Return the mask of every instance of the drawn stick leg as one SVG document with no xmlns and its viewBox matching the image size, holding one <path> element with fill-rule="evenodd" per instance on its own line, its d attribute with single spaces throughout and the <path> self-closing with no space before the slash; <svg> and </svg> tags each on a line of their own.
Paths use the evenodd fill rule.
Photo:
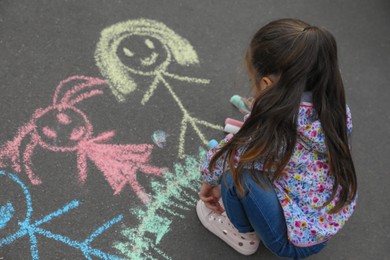
<svg viewBox="0 0 390 260">
<path fill-rule="evenodd" d="M 149 165 L 140 165 L 139 168 L 143 173 L 149 174 L 157 176 L 159 176 L 166 171 L 166 169 L 153 166 Z"/>
<path fill-rule="evenodd" d="M 121 192 L 121 191 L 126 184 L 129 184 L 132 189 L 136 194 L 141 201 L 145 204 L 149 202 L 150 200 L 149 196 L 147 194 L 143 188 L 140 184 L 136 179 L 136 175 L 134 174 L 130 174 L 132 175 L 126 175 L 126 179 L 123 180 L 115 189 L 114 195 L 115 195 Z"/>
<path fill-rule="evenodd" d="M 79 180 L 82 184 L 83 183 L 86 181 L 87 175 L 87 154 L 83 151 L 82 150 L 78 152 L 77 157 L 77 165 L 79 173 Z"/>
<path fill-rule="evenodd" d="M 187 119 L 184 117 L 181 123 L 179 142 L 179 146 L 178 155 L 180 159 L 182 159 L 184 158 L 185 144 L 185 136 L 187 128 Z"/>
<path fill-rule="evenodd" d="M 144 95 L 142 101 L 141 99 L 141 104 L 144 105 L 147 103 L 153 94 L 158 85 L 159 81 L 159 77 L 155 77 L 155 78 L 152 83 L 148 90 Z"/>
<path fill-rule="evenodd" d="M 25 167 L 25 170 L 32 184 L 35 185 L 41 184 L 42 182 L 39 177 L 36 176 L 31 168 L 32 164 L 31 158 L 33 153 L 34 148 L 37 146 L 37 142 L 36 142 L 32 141 L 34 142 L 28 144 L 26 147 L 25 154 L 24 152 L 23 159 Z"/>
</svg>

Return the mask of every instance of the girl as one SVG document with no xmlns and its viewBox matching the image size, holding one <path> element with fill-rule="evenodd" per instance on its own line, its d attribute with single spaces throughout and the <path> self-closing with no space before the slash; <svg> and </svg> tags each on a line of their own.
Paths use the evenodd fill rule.
<svg viewBox="0 0 390 260">
<path fill-rule="evenodd" d="M 353 213 L 357 196 L 357 183 L 354 166 L 349 148 L 349 139 L 352 129 L 351 113 L 346 105 L 344 89 L 338 65 L 336 43 L 334 37 L 326 30 L 295 19 L 283 19 L 271 22 L 259 30 L 254 36 L 246 53 L 246 64 L 252 83 L 254 101 L 252 110 L 239 132 L 235 135 L 226 137 L 219 145 L 210 150 L 204 163 L 201 168 L 203 183 L 199 194 L 200 198 L 196 208 L 198 216 L 204 226 L 239 252 L 246 255 L 256 252 L 260 239 L 268 249 L 279 256 L 299 259 L 318 252 L 326 245 L 326 241 L 340 230 Z"/>
</svg>

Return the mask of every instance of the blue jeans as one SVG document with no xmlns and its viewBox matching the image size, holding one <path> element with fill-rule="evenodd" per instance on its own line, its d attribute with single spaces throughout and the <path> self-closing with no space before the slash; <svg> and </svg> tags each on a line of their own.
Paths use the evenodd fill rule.
<svg viewBox="0 0 390 260">
<path fill-rule="evenodd" d="M 298 259 L 304 258 L 319 252 L 326 244 L 324 243 L 308 247 L 298 247 L 292 244 L 288 239 L 287 232 L 287 228 L 283 212 L 276 194 L 270 181 L 261 178 L 264 187 L 260 186 L 250 178 L 248 170 L 244 170 L 243 174 L 245 195 L 241 198 L 237 193 L 230 171 L 226 172 L 221 184 L 221 188 L 222 198 L 226 212 L 232 224 L 237 228 L 239 232 L 243 233 L 255 231 L 265 246 L 277 256 Z"/>
</svg>

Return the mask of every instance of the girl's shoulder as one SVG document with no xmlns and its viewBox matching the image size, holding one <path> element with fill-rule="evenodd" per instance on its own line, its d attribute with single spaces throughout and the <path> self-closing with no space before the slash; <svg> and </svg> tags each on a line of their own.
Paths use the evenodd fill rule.
<svg viewBox="0 0 390 260">
<path fill-rule="evenodd" d="M 319 117 L 311 101 L 306 101 L 302 100 L 300 104 L 298 116 L 298 123 L 299 125 L 306 124 L 304 125 L 312 124 L 314 123 L 317 127 L 321 127 L 321 125 Z M 346 106 L 346 110 L 347 128 L 348 133 L 351 134 L 353 126 L 352 121 L 352 116 L 350 108 L 347 104 Z"/>
<path fill-rule="evenodd" d="M 324 153 L 328 150 L 326 149 L 325 136 L 325 132 L 321 123 L 321 121 L 312 103 L 307 101 L 302 101 L 300 104 L 297 123 L 297 131 L 299 140 L 302 145 L 305 145 L 319 152 Z M 351 112 L 349 106 L 347 106 L 346 110 L 347 130 L 350 135 L 352 132 L 352 119 Z"/>
</svg>

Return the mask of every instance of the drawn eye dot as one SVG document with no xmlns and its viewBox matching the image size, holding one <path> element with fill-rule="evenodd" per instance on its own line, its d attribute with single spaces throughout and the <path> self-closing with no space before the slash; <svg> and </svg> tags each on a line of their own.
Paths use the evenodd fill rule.
<svg viewBox="0 0 390 260">
<path fill-rule="evenodd" d="M 50 128 L 46 126 L 46 127 L 43 128 L 42 131 L 44 135 L 51 139 L 56 139 L 57 137 L 57 133 L 53 130 Z"/>
<path fill-rule="evenodd" d="M 123 51 L 125 55 L 129 57 L 133 57 L 134 55 L 133 51 L 132 53 L 128 48 L 123 48 Z"/>
<path fill-rule="evenodd" d="M 155 49 L 154 43 L 149 39 L 146 39 L 145 42 L 146 46 L 151 49 Z"/>
<path fill-rule="evenodd" d="M 67 125 L 71 123 L 72 121 L 70 117 L 64 113 L 59 113 L 58 115 L 57 113 L 57 118 L 58 122 L 64 125 Z"/>
<path fill-rule="evenodd" d="M 69 139 L 73 141 L 77 141 L 81 139 L 86 131 L 86 129 L 84 127 L 81 127 L 73 129 L 72 133 L 70 134 Z"/>
</svg>

